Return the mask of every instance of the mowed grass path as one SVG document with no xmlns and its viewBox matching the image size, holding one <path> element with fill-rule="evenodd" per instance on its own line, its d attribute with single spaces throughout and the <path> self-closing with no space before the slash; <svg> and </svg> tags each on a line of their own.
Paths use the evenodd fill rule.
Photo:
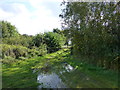
<svg viewBox="0 0 120 90">
<path fill-rule="evenodd" d="M 33 73 L 32 69 L 36 68 L 40 68 L 44 67 L 47 62 L 49 61 L 49 65 L 50 63 L 51 65 L 55 63 L 56 62 L 60 61 L 60 59 L 58 60 L 59 59 L 55 57 L 58 56 L 60 57 L 60 52 L 61 53 L 62 53 L 61 55 L 64 55 L 62 54 L 66 55 L 67 53 L 68 52 L 64 53 L 63 52 L 67 50 L 68 49 L 63 49 L 65 50 L 61 50 L 57 52 L 50 54 L 48 54 L 42 57 L 36 57 L 29 59 L 23 60 L 19 60 L 16 62 L 11 63 L 13 64 L 2 64 L 2 88 L 32 88 L 30 87 L 34 88 L 38 88 L 36 87 L 40 84 L 37 83 L 37 73 Z M 61 62 L 63 59 L 62 57 Z M 57 59 L 54 59 L 55 58 Z M 52 60 L 49 60 L 50 59 Z"/>
<path fill-rule="evenodd" d="M 72 56 L 70 54 L 70 50 L 68 49 L 63 49 L 54 53 L 48 54 L 42 57 L 35 57 L 30 59 L 22 60 L 15 62 L 11 65 L 7 64 L 8 65 L 3 64 L 2 66 L 3 66 L 2 70 L 3 88 L 38 88 L 36 87 L 40 84 L 37 83 L 37 73 L 33 73 L 32 69 L 39 68 L 44 68 L 46 63 L 53 67 L 62 63 L 60 62 L 66 62 L 72 66 L 76 69 L 70 72 L 63 73 L 63 75 L 60 75 L 60 76 L 64 82 L 69 86 L 67 87 L 76 88 L 117 88 L 118 86 L 118 73 L 114 71 L 110 70 L 105 70 L 101 68 L 93 66 L 83 62 L 81 62 L 81 59 L 76 59 Z"/>
</svg>

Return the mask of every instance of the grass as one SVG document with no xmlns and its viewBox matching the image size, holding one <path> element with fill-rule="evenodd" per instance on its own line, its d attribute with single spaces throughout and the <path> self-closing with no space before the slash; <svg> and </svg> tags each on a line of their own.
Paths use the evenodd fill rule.
<svg viewBox="0 0 120 90">
<path fill-rule="evenodd" d="M 110 70 L 99 69 L 99 67 L 97 67 L 90 65 L 86 63 L 84 63 L 77 59 L 76 60 L 72 58 L 70 61 L 70 58 L 67 62 L 71 63 L 72 66 L 74 66 L 74 69 L 77 65 L 77 69 L 74 71 L 70 73 L 65 73 L 66 78 L 64 79 L 66 79 L 65 82 L 68 83 L 69 87 L 74 88 L 72 87 L 85 88 L 118 88 L 118 73 L 114 71 Z M 96 68 L 94 69 L 89 69 L 91 68 Z"/>
<path fill-rule="evenodd" d="M 36 80 L 37 74 L 33 74 L 31 70 L 30 69 L 32 65 L 31 62 L 32 64 L 32 60 L 34 63 L 34 59 L 30 59 L 28 63 L 26 59 L 26 61 L 20 61 L 16 63 L 15 63 L 11 66 L 9 66 L 5 65 L 7 66 L 4 65 L 2 69 L 2 77 L 3 83 L 2 81 L 3 85 L 2 83 L 3 86 L 1 87 L 6 88 L 23 88 L 27 87 L 25 88 L 32 87 L 37 87 L 38 83 L 37 85 Z"/>
<path fill-rule="evenodd" d="M 58 61 L 59 60 L 54 57 L 58 55 L 58 53 L 61 53 L 66 49 L 62 50 L 61 50 L 55 53 L 49 54 L 43 57 L 36 57 L 29 59 L 23 60 L 19 60 L 14 62 L 10 62 L 10 64 L 8 63 L 9 61 L 5 64 L 2 65 L 2 87 L 5 88 L 29 88 L 27 87 L 31 88 L 29 87 L 36 88 L 39 84 L 37 82 L 37 73 L 33 73 L 32 70 L 33 69 L 37 68 L 41 68 L 45 66 L 45 63 L 50 63 L 51 65 Z M 47 59 L 51 59 L 51 61 L 50 61 Z M 52 56 L 52 60 L 51 58 Z"/>
<path fill-rule="evenodd" d="M 46 67 L 46 64 L 50 65 L 51 67 L 55 67 L 61 65 L 62 62 L 66 62 L 68 63 L 75 68 L 75 70 L 70 72 L 63 73 L 63 75 L 59 75 L 62 79 L 68 86 L 68 87 L 75 88 L 117 88 L 118 73 L 114 71 L 110 70 L 105 70 L 99 67 L 94 66 L 86 63 L 81 60 L 82 59 L 77 59 L 70 55 L 69 49 L 63 49 L 54 53 L 48 54 L 42 57 L 36 57 L 29 59 L 24 60 L 20 60 L 10 65 L 6 64 L 3 64 L 3 70 L 2 68 L 3 76 L 3 88 L 20 88 L 35 87 L 35 88 L 39 85 L 37 82 L 37 73 L 33 73 L 31 69 L 40 68 Z"/>
</svg>

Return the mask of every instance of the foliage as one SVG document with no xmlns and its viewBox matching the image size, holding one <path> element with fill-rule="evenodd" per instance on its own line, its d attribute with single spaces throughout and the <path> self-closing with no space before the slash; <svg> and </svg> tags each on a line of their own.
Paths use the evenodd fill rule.
<svg viewBox="0 0 120 90">
<path fill-rule="evenodd" d="M 69 41 L 71 41 L 71 34 L 69 29 L 65 29 L 62 31 L 64 35 L 66 38 L 65 46 L 66 44 L 68 46 L 69 45 Z"/>
<path fill-rule="evenodd" d="M 65 42 L 65 38 L 64 35 L 56 33 L 50 32 L 46 33 L 44 35 L 44 40 L 47 46 L 48 53 L 49 51 L 50 53 L 53 52 L 58 51 L 62 46 L 62 44 L 63 46 Z"/>
<path fill-rule="evenodd" d="M 62 34 L 62 30 L 61 32 L 58 28 L 54 28 L 53 31 L 55 33 Z"/>
<path fill-rule="evenodd" d="M 42 56 L 46 54 L 47 53 L 46 46 L 45 44 L 40 46 L 39 48 L 35 48 L 31 49 L 18 45 L 12 45 L 4 44 L 0 44 L 0 47 L 2 47 L 2 59 L 7 59 L 9 57 L 16 59 L 21 59 L 28 58 L 36 56 Z"/>
<path fill-rule="evenodd" d="M 26 57 L 27 55 L 28 49 L 25 47 L 17 45 L 18 46 L 13 45 L 1 44 L 0 45 L 2 48 L 2 58 L 6 58 L 4 57 L 9 56 L 17 59 L 22 56 Z"/>
<path fill-rule="evenodd" d="M 34 46 L 38 47 L 42 44 L 44 43 L 44 39 L 43 41 L 44 37 L 43 34 L 38 34 L 33 38 L 33 42 Z"/>
<path fill-rule="evenodd" d="M 33 48 L 29 50 L 29 54 L 33 56 L 37 55 L 38 56 L 42 56 L 46 54 L 47 54 L 47 45 L 46 44 L 42 44 L 38 47 L 33 46 L 35 47 L 31 47 Z"/>
<path fill-rule="evenodd" d="M 46 54 L 47 54 L 47 45 L 45 44 L 41 44 L 38 48 L 39 54 L 37 55 L 42 56 Z"/>
<path fill-rule="evenodd" d="M 2 36 L 3 38 L 8 37 L 8 38 L 11 37 L 15 37 L 19 36 L 19 34 L 15 26 L 13 26 L 10 22 L 4 21 L 0 21 L 1 30 L 0 28 L 1 31 L 2 29 Z"/>
<path fill-rule="evenodd" d="M 1 59 L 2 64 L 4 65 L 8 65 L 9 66 L 18 61 L 14 59 L 16 58 L 9 57 L 11 56 L 7 56 L 3 59 L 5 60 Z"/>
<path fill-rule="evenodd" d="M 95 2 L 91 3 L 81 2 L 64 2 L 61 4 L 67 6 L 62 10 L 62 14 L 60 14 L 60 18 L 61 17 L 63 21 L 62 23 L 63 29 L 68 30 L 69 34 L 68 34 L 72 41 L 72 44 L 74 55 L 83 56 L 90 58 L 94 58 L 95 59 L 88 61 L 91 63 L 105 67 L 109 69 L 111 68 L 117 70 L 117 63 L 113 63 L 115 59 L 116 58 L 118 57 L 120 52 L 120 48 L 118 46 L 120 42 L 120 41 L 119 37 L 120 33 L 118 29 L 118 20 L 119 10 L 117 10 L 117 3 L 113 2 L 100 2 L 102 3 Z"/>
<path fill-rule="evenodd" d="M 19 45 L 30 48 L 32 47 L 32 41 L 33 37 L 32 36 L 28 36 L 20 35 L 16 37 L 11 37 L 7 38 L 9 37 L 2 39 L 4 40 L 2 40 L 4 44 L 15 45 Z"/>
<path fill-rule="evenodd" d="M 9 56 L 14 58 L 19 59 L 19 57 L 27 57 L 40 56 L 44 55 L 48 52 L 53 52 L 59 50 L 64 43 L 65 38 L 61 31 L 58 29 L 53 29 L 54 33 L 50 32 L 52 33 L 40 34 L 38 34 L 34 36 L 25 34 L 22 35 L 18 33 L 15 26 L 10 23 L 6 21 L 0 21 L 0 22 L 2 29 L 1 28 L 2 32 L 2 39 L 3 37 L 2 42 L 4 44 L 0 46 L 3 46 L 3 52 L 2 50 L 3 55 L 2 58 L 5 58 L 5 56 Z"/>
<path fill-rule="evenodd" d="M 38 50 L 41 49 L 43 53 L 44 50 L 46 52 L 45 48 L 47 48 L 47 49 L 49 53 L 54 52 L 60 49 L 63 44 L 64 46 L 65 39 L 64 35 L 61 33 L 60 35 L 60 30 L 56 29 L 55 28 L 53 32 L 49 32 L 44 34 L 37 34 L 33 39 L 33 44 L 35 45 L 32 45 L 38 47 Z"/>
</svg>

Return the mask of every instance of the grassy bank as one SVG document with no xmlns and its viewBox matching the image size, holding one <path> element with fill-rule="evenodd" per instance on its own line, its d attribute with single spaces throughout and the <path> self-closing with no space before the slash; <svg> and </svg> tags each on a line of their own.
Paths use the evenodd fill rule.
<svg viewBox="0 0 120 90">
<path fill-rule="evenodd" d="M 68 59 L 67 57 L 66 62 L 67 62 L 72 66 L 75 68 L 76 68 L 75 71 L 68 73 L 66 73 L 62 76 L 66 76 L 66 78 L 65 82 L 69 84 L 68 85 L 72 88 L 72 87 L 81 88 L 118 88 L 118 72 L 111 70 L 107 70 L 103 68 L 94 66 L 95 65 L 91 65 L 86 62 L 82 62 L 81 59 L 77 59 L 73 57 L 72 57 Z"/>
<path fill-rule="evenodd" d="M 62 62 L 66 62 L 72 66 L 74 67 L 74 69 L 73 71 L 64 73 L 61 75 L 60 76 L 64 82 L 69 86 L 67 87 L 76 88 L 114 88 L 118 87 L 117 85 L 118 81 L 117 83 L 118 78 L 117 78 L 118 73 L 114 71 L 110 70 L 105 70 L 99 67 L 96 67 L 92 65 L 90 65 L 84 62 L 84 63 L 80 60 L 82 59 L 77 59 L 70 55 L 70 51 L 67 49 L 63 49 L 59 51 L 54 53 L 48 54 L 42 57 L 37 57 L 29 59 L 24 60 L 20 60 L 10 65 L 8 64 L 3 64 L 3 71 L 2 69 L 3 75 L 3 88 L 21 88 L 32 87 L 36 87 L 40 84 L 37 83 L 37 73 L 33 73 L 32 70 L 33 69 L 40 68 L 38 69 L 46 67 L 46 63 L 47 64 L 51 67 L 55 67 L 56 66 L 61 65 Z"/>
</svg>

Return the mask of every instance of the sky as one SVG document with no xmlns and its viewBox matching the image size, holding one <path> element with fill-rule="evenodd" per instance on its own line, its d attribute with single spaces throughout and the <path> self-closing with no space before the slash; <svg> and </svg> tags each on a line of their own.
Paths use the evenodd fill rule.
<svg viewBox="0 0 120 90">
<path fill-rule="evenodd" d="M 51 31 L 54 29 L 52 28 L 57 28 L 61 29 L 61 24 L 59 15 L 62 11 L 61 12 L 62 7 L 60 5 L 63 0 L 0 0 L 0 20 L 5 20 L 9 22 L 13 25 L 15 25 L 19 33 L 22 34 L 34 35 L 39 33 L 48 32 L 46 31 Z"/>
</svg>

